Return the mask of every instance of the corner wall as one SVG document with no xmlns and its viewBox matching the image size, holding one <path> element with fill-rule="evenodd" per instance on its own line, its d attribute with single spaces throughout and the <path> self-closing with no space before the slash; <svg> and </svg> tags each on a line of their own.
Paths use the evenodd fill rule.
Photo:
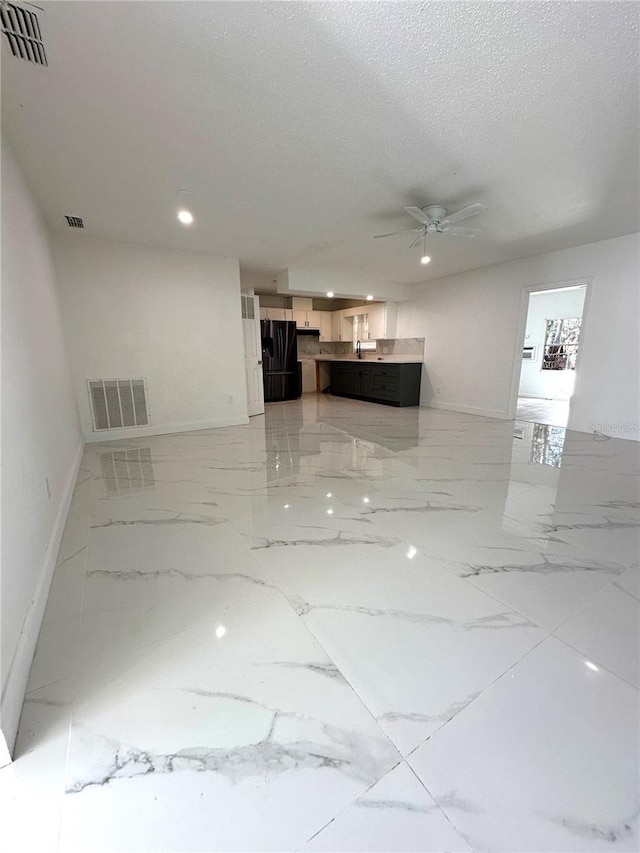
<svg viewBox="0 0 640 853">
<path fill-rule="evenodd" d="M 46 228 L 11 151 L 2 143 L 2 419 L 2 536 L 0 577 L 2 589 L 2 723 L 2 733 L 9 751 L 13 748 L 23 699 L 82 449 L 82 440 L 63 335 L 57 289 Z M 0 765 L 7 760 L 8 752 L 0 743 Z"/>
<path fill-rule="evenodd" d="M 238 260 L 200 253 L 163 249 L 88 237 L 82 231 L 55 236 L 53 244 L 55 266 L 60 284 L 65 332 L 68 343 L 75 391 L 85 437 L 91 441 L 248 423 Z M 151 428 L 137 428 L 93 433 L 86 380 L 146 378 Z"/>
<path fill-rule="evenodd" d="M 640 292 L 639 234 L 631 235 L 446 277 L 414 286 L 415 299 L 398 305 L 398 337 L 425 337 L 425 355 L 421 404 L 501 418 L 509 417 L 514 374 L 524 332 L 524 288 L 556 283 L 560 285 L 591 278 L 581 336 L 581 352 L 569 427 L 584 432 L 598 431 L 621 438 L 639 440 L 639 390 L 637 381 L 639 364 L 638 324 Z"/>
</svg>

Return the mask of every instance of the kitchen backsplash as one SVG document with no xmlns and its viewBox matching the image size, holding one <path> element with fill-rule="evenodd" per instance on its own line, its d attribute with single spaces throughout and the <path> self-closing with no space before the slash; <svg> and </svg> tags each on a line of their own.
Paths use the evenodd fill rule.
<svg viewBox="0 0 640 853">
<path fill-rule="evenodd" d="M 377 340 L 377 352 L 381 353 L 386 349 L 386 354 L 420 356 L 424 355 L 424 348 L 425 338 L 406 338 L 402 339 Z"/>
<path fill-rule="evenodd" d="M 320 342 L 317 338 L 308 336 L 297 336 L 298 357 L 322 355 L 347 355 L 353 353 L 353 342 L 343 341 L 336 341 Z M 422 356 L 424 351 L 424 338 L 406 338 L 404 339 L 397 339 L 377 340 L 376 345 L 377 354 Z"/>
</svg>

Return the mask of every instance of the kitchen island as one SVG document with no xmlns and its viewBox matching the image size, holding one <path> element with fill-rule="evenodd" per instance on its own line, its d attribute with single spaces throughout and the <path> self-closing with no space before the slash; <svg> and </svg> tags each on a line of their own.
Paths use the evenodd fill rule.
<svg viewBox="0 0 640 853">
<path fill-rule="evenodd" d="M 419 405 L 420 387 L 422 361 L 408 357 L 362 358 L 316 357 L 316 376 L 317 390 L 322 391 L 329 387 L 332 394 L 365 400 L 399 407 Z"/>
</svg>

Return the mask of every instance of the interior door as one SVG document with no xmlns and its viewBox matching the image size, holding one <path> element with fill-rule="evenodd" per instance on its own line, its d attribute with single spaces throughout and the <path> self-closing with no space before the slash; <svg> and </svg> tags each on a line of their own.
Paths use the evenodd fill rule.
<svg viewBox="0 0 640 853">
<path fill-rule="evenodd" d="M 242 295 L 242 320 L 243 326 L 248 415 L 253 416 L 264 413 L 264 397 L 262 363 L 262 353 L 259 314 L 259 298 L 255 296 Z"/>
</svg>

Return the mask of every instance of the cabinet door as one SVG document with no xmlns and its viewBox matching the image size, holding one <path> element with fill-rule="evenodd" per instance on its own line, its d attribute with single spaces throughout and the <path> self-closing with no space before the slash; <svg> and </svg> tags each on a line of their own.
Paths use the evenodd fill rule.
<svg viewBox="0 0 640 853">
<path fill-rule="evenodd" d="M 281 321 L 285 319 L 285 309 L 281 308 L 268 308 L 269 320 Z"/>
<path fill-rule="evenodd" d="M 332 337 L 332 312 L 322 311 L 324 312 L 319 312 L 321 316 L 320 319 L 320 341 L 329 341 L 334 340 Z"/>
<path fill-rule="evenodd" d="M 342 312 L 338 310 L 331 312 L 331 340 L 336 341 L 342 341 Z"/>
<path fill-rule="evenodd" d="M 369 340 L 385 339 L 386 335 L 385 325 L 386 313 L 386 305 L 382 303 L 370 306 L 368 314 L 368 318 Z"/>
<path fill-rule="evenodd" d="M 321 316 L 322 312 L 318 311 L 307 311 L 307 317 L 308 327 L 315 329 L 320 329 L 321 325 Z"/>
<path fill-rule="evenodd" d="M 372 373 L 372 369 L 371 365 L 365 365 L 357 363 L 351 366 L 351 393 L 358 396 L 371 397 Z"/>
<path fill-rule="evenodd" d="M 331 364 L 331 390 L 337 393 L 351 393 L 351 376 L 350 365 L 336 364 Z"/>
<path fill-rule="evenodd" d="M 307 311 L 297 309 L 293 309 L 292 313 L 293 317 L 292 317 L 296 324 L 296 328 L 306 328 L 307 315 Z"/>
<path fill-rule="evenodd" d="M 341 341 L 353 341 L 353 316 L 346 316 L 342 315 L 342 322 L 341 326 L 342 332 Z"/>
<path fill-rule="evenodd" d="M 283 319 L 286 321 L 292 321 L 294 320 L 293 313 L 292 309 L 288 308 L 290 309 L 283 309 L 284 313 L 284 315 Z"/>
<path fill-rule="evenodd" d="M 268 309 L 265 307 L 261 307 L 259 310 L 260 314 L 260 318 L 261 320 L 265 320 L 269 319 L 268 314 Z"/>
</svg>

